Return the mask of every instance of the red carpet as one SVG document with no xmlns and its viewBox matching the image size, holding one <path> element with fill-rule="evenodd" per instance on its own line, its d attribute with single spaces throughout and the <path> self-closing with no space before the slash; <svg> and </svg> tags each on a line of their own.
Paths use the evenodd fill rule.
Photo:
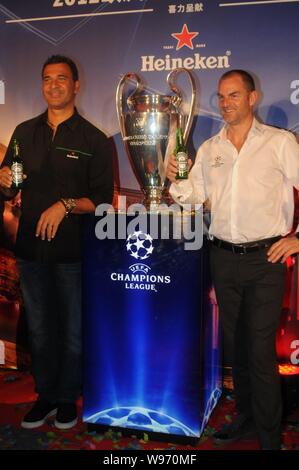
<svg viewBox="0 0 299 470">
<path fill-rule="evenodd" d="M 103 434 L 98 434 L 94 432 L 88 432 L 87 425 L 80 420 L 75 428 L 65 431 L 56 430 L 52 417 L 44 426 L 35 430 L 24 430 L 20 426 L 23 416 L 28 412 L 35 397 L 32 378 L 28 372 L 5 370 L 0 370 L 0 450 L 114 450 L 185 450 L 194 451 L 205 450 L 214 451 L 225 450 L 229 451 L 236 450 L 258 450 L 258 443 L 256 439 L 245 440 L 229 445 L 216 445 L 211 437 L 214 431 L 219 428 L 222 423 L 231 421 L 234 414 L 234 401 L 231 395 L 224 396 L 214 411 L 203 435 L 195 446 L 185 445 L 174 443 L 157 442 L 148 439 L 148 435 L 144 434 L 143 439 L 138 439 L 134 436 L 128 437 L 123 436 L 121 432 L 116 432 L 111 429 Z M 299 450 L 299 411 L 298 409 L 283 427 L 283 450 Z M 78 407 L 81 414 L 82 402 L 79 400 Z M 293 418 L 293 423 L 289 422 Z"/>
</svg>

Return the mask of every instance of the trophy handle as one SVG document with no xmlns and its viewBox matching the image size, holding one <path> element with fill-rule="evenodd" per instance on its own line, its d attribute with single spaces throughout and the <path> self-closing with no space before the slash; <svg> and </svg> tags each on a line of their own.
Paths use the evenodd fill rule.
<svg viewBox="0 0 299 470">
<path fill-rule="evenodd" d="M 134 72 L 128 72 L 122 77 L 118 85 L 116 93 L 116 105 L 118 120 L 119 121 L 122 138 L 126 137 L 125 136 L 125 131 L 124 118 L 125 114 L 123 111 L 123 91 L 126 81 L 132 81 L 130 82 L 136 81 L 136 88 L 130 96 L 134 95 L 135 93 L 140 92 L 143 88 L 143 83 L 141 78 Z"/>
<path fill-rule="evenodd" d="M 170 88 L 180 99 L 182 98 L 180 89 L 176 86 L 175 79 L 178 74 L 183 72 L 187 74 L 191 85 L 192 94 L 190 107 L 187 121 L 185 127 L 183 131 L 183 137 L 185 144 L 188 138 L 191 127 L 195 107 L 196 91 L 196 87 L 194 78 L 190 71 L 184 68 L 177 68 L 170 72 L 167 77 L 167 82 Z"/>
</svg>

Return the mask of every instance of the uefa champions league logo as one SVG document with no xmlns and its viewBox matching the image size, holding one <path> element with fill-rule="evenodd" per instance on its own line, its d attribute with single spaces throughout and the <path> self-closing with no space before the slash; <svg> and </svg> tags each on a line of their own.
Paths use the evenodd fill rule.
<svg viewBox="0 0 299 470">
<path fill-rule="evenodd" d="M 110 274 L 110 277 L 113 282 L 119 282 L 123 284 L 126 289 L 141 291 L 151 291 L 158 292 L 157 285 L 167 285 L 171 283 L 171 277 L 169 274 L 159 273 L 151 273 L 151 267 L 143 263 L 143 260 L 147 259 L 154 252 L 153 241 L 153 236 L 140 230 L 139 231 L 135 231 L 128 236 L 126 240 L 126 249 L 129 255 L 138 261 L 127 268 L 131 272 L 119 270 Z"/>
<path fill-rule="evenodd" d="M 154 249 L 153 244 L 153 239 L 150 235 L 145 233 L 141 231 L 135 231 L 134 233 L 129 235 L 126 241 L 126 248 L 129 254 L 133 257 L 138 260 L 143 260 L 148 258 L 152 254 Z"/>
</svg>

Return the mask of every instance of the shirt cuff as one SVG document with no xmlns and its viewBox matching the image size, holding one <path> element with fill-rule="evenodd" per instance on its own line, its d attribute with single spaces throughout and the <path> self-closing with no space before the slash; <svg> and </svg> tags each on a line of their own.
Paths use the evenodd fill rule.
<svg viewBox="0 0 299 470">
<path fill-rule="evenodd" d="M 192 186 L 189 180 L 184 180 L 177 183 L 172 183 L 169 190 L 170 194 L 175 201 L 181 204 L 186 203 L 190 203 L 194 202 L 191 197 L 192 195 L 193 189 L 192 191 Z"/>
</svg>

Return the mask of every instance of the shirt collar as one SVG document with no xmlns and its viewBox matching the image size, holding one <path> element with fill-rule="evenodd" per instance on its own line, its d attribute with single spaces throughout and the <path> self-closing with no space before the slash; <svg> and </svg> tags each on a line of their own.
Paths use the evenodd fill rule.
<svg viewBox="0 0 299 470">
<path fill-rule="evenodd" d="M 247 139 L 254 135 L 261 135 L 264 131 L 264 127 L 262 123 L 260 123 L 254 116 L 253 120 L 252 125 L 248 133 Z M 216 136 L 219 140 L 226 141 L 227 139 L 227 129 L 228 125 L 226 124 L 225 124 Z"/>
<path fill-rule="evenodd" d="M 80 115 L 79 114 L 76 107 L 75 107 L 73 115 L 69 118 L 61 123 L 60 126 L 61 124 L 65 125 L 74 131 L 76 128 L 77 127 Z M 48 118 L 48 112 L 47 110 L 42 114 L 40 116 L 40 122 L 43 124 L 47 124 Z"/>
</svg>

